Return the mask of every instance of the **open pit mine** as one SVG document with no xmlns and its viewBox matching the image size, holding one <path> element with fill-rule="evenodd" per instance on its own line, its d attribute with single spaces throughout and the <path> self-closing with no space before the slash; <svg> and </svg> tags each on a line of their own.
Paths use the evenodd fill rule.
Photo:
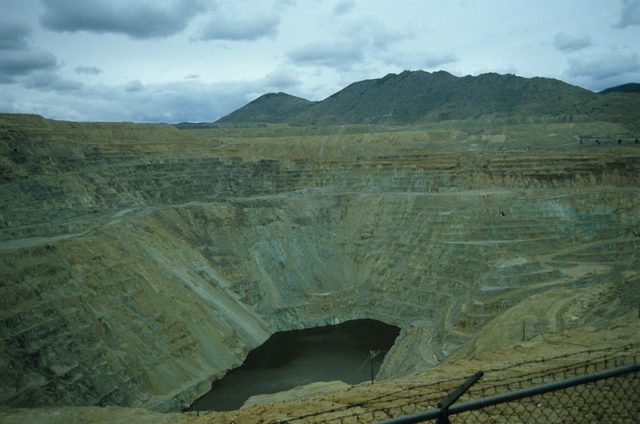
<svg viewBox="0 0 640 424">
<path fill-rule="evenodd" d="M 31 115 L 0 114 L 0 418 L 38 422 L 57 410 L 68 422 L 96 415 L 112 421 L 162 422 L 225 418 L 223 413 L 180 414 L 275 332 L 326 326 L 359 319 L 373 319 L 399 328 L 399 334 L 380 365 L 373 388 L 380 391 L 405 381 L 461 374 L 459 369 L 445 367 L 484 357 L 478 366 L 549 356 L 558 352 L 625 346 L 638 353 L 640 342 L 640 146 L 628 125 L 614 122 L 486 119 L 404 125 L 292 125 L 218 126 L 183 128 L 167 125 L 62 122 Z M 333 396 L 348 389 L 336 384 Z M 260 411 L 267 417 L 268 399 Z"/>
</svg>

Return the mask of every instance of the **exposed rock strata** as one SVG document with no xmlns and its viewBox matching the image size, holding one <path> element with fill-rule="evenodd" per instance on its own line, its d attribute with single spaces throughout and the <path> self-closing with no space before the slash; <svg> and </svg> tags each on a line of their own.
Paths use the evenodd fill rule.
<svg viewBox="0 0 640 424">
<path fill-rule="evenodd" d="M 516 338 L 524 319 L 529 336 L 587 325 L 605 329 L 610 321 L 637 306 L 638 265 L 640 260 L 640 179 L 640 148 L 635 145 L 580 145 L 574 137 L 596 128 L 571 124 L 531 128 L 550 137 L 512 137 L 522 130 L 515 126 L 490 134 L 421 129 L 370 134 L 245 140 L 241 137 L 199 138 L 166 126 L 63 123 L 33 117 L 1 116 L 0 121 L 1 174 L 0 247 L 0 344 L 0 402 L 12 406 L 125 404 L 174 411 L 209 389 L 209 380 L 220 376 L 275 331 L 368 317 L 401 326 L 401 337 L 386 359 L 380 377 L 397 376 L 436 365 L 454 353 L 485 352 L 493 347 L 479 334 L 504 334 L 496 346 L 506 346 Z M 542 296 L 550 302 L 546 311 L 527 306 L 527 300 Z M 491 322 L 502 314 L 513 314 L 513 327 Z"/>
</svg>

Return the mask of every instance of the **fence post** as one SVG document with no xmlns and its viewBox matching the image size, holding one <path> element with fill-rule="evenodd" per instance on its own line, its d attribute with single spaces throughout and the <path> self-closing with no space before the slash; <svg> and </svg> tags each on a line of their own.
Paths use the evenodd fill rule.
<svg viewBox="0 0 640 424">
<path fill-rule="evenodd" d="M 381 351 L 382 350 L 370 350 L 369 352 L 370 354 L 369 359 L 370 357 L 371 365 L 371 384 L 374 384 L 374 360 L 378 355 Z"/>
<path fill-rule="evenodd" d="M 374 358 L 375 358 L 372 354 L 371 359 L 371 384 L 374 384 Z"/>
<path fill-rule="evenodd" d="M 441 411 L 440 416 L 435 420 L 436 424 L 450 424 L 449 416 L 448 411 L 448 407 L 444 408 L 442 408 Z"/>
<path fill-rule="evenodd" d="M 484 371 L 479 371 L 470 377 L 461 385 L 438 402 L 438 406 L 441 410 L 440 415 L 436 420 L 436 424 L 450 424 L 449 415 L 449 407 L 455 402 L 474 384 L 484 375 Z"/>
</svg>

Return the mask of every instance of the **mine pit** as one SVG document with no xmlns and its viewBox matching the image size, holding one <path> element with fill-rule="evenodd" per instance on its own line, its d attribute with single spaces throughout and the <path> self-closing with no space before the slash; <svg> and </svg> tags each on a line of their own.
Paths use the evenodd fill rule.
<svg viewBox="0 0 640 424">
<path fill-rule="evenodd" d="M 277 332 L 259 347 L 251 351 L 241 366 L 230 371 L 220 380 L 214 382 L 210 391 L 191 404 L 190 410 L 211 410 L 222 411 L 239 409 L 250 396 L 280 392 L 319 381 L 342 381 L 349 384 L 355 384 L 371 380 L 378 372 L 386 354 L 393 344 L 400 331 L 398 327 L 370 319 L 357 319 L 338 324 L 307 329 Z"/>
<path fill-rule="evenodd" d="M 0 135 L 6 152 L 32 145 L 28 162 L 6 160 L 0 191 L 0 343 L 0 404 L 19 422 L 46 422 L 55 407 L 85 423 L 95 414 L 105 415 L 104 422 L 147 422 L 132 415 L 147 410 L 152 422 L 193 422 L 199 418 L 185 409 L 234 411 L 199 414 L 203 422 L 326 422 L 338 415 L 367 414 L 362 423 L 401 414 L 423 411 L 427 403 L 398 407 L 403 398 L 438 399 L 458 383 L 440 384 L 484 370 L 486 386 L 530 372 L 527 360 L 545 369 L 597 357 L 588 352 L 639 345 L 638 310 L 640 245 L 635 230 L 640 224 L 640 152 L 636 144 L 579 144 L 576 134 L 625 134 L 619 124 L 592 122 L 459 122 L 404 129 L 387 126 L 324 128 L 324 135 L 306 135 L 304 127 L 208 128 L 191 132 L 168 126 L 50 121 L 38 116 L 0 115 Z M 395 325 L 385 337 L 368 327 L 328 334 L 330 327 L 314 328 L 303 344 L 297 331 L 352 320 L 366 317 Z M 389 351 L 374 361 L 375 384 L 371 384 L 370 350 Z M 275 350 L 260 358 L 258 353 L 274 342 Z M 254 368 L 257 374 L 245 378 L 245 368 Z M 565 353 L 579 356 L 547 360 Z"/>
</svg>

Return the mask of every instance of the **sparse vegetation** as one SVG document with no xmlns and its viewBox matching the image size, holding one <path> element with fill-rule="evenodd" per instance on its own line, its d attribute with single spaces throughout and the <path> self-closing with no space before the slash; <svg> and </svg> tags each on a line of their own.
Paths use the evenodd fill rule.
<svg viewBox="0 0 640 424">
<path fill-rule="evenodd" d="M 446 72 L 405 71 L 399 74 L 390 74 L 382 78 L 357 82 L 319 102 L 311 102 L 281 93 L 264 95 L 218 121 L 225 124 L 270 123 L 284 123 L 300 125 L 327 125 L 356 124 L 411 125 L 447 121 L 500 119 L 513 122 L 536 120 L 559 122 L 587 122 L 595 120 L 636 124 L 640 117 L 640 94 L 621 94 L 604 96 L 557 80 L 546 78 L 524 78 L 513 75 L 485 74 L 475 77 L 469 76 L 458 78 Z M 633 91 L 628 88 L 610 91 Z"/>
</svg>

